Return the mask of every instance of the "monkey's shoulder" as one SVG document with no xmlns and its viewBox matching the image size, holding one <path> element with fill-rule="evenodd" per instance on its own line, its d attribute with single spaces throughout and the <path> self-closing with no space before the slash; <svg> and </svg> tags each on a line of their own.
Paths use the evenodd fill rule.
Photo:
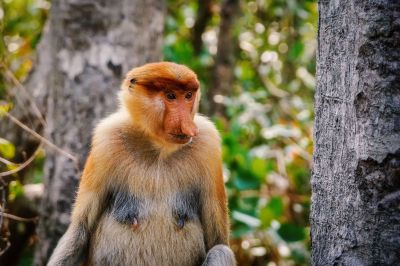
<svg viewBox="0 0 400 266">
<path fill-rule="evenodd" d="M 208 148 L 212 147 L 215 148 L 219 148 L 221 144 L 221 141 L 219 133 L 215 126 L 213 122 L 211 121 L 206 117 L 202 115 L 197 114 L 194 119 L 195 124 L 196 124 L 199 129 L 199 134 L 197 135 L 195 139 L 197 144 L 203 147 Z"/>
<path fill-rule="evenodd" d="M 125 110 L 121 109 L 119 111 L 103 119 L 96 127 L 94 131 L 92 143 L 92 153 L 95 153 L 95 158 L 103 157 L 110 161 L 119 161 L 125 157 L 133 158 L 135 152 L 146 151 L 153 151 L 151 144 L 142 132 L 133 126 L 129 115 Z M 142 154 L 136 154 L 136 156 L 141 156 Z"/>
<path fill-rule="evenodd" d="M 104 144 L 107 144 L 119 137 L 118 136 L 120 131 L 126 128 L 130 125 L 130 118 L 128 113 L 123 110 L 119 110 L 100 121 L 95 128 L 93 133 L 93 137 L 92 146 L 96 146 Z"/>
<path fill-rule="evenodd" d="M 193 143 L 191 143 L 192 152 L 194 152 L 196 157 L 202 161 L 208 163 L 210 160 L 219 163 L 221 155 L 221 141 L 219 133 L 215 126 L 213 122 L 210 121 L 207 117 L 200 115 L 196 115 L 194 120 L 199 129 L 198 135 L 193 139 Z"/>
<path fill-rule="evenodd" d="M 130 161 L 131 156 L 127 156 L 125 139 L 123 132 L 127 131 L 131 124 L 129 115 L 121 109 L 118 112 L 114 113 L 100 121 L 98 125 L 95 128 L 93 133 L 92 142 L 91 153 L 90 153 L 93 166 L 97 170 L 101 169 L 101 173 L 96 173 L 100 176 L 106 175 L 110 172 L 115 172 L 115 166 L 123 163 L 127 163 L 127 157 Z"/>
</svg>

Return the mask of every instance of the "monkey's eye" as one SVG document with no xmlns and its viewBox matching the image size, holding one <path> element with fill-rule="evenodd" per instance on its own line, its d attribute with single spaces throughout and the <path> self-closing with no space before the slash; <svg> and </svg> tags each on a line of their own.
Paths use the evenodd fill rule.
<svg viewBox="0 0 400 266">
<path fill-rule="evenodd" d="M 172 100 L 176 99 L 176 95 L 172 92 L 167 92 L 166 95 L 167 99 Z"/>
<path fill-rule="evenodd" d="M 188 92 L 187 94 L 186 92 L 185 98 L 187 99 L 191 99 L 193 94 L 192 92 Z"/>
<path fill-rule="evenodd" d="M 136 82 L 136 78 L 135 80 L 134 78 L 130 80 L 130 82 L 133 86 Z"/>
</svg>

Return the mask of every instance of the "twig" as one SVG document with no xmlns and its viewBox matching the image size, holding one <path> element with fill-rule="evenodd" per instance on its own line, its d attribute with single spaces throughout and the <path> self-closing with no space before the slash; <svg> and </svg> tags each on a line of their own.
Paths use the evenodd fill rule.
<svg viewBox="0 0 400 266">
<path fill-rule="evenodd" d="M 17 164 L 7 160 L 8 159 L 6 159 L 2 157 L 0 157 L 0 162 L 1 162 L 7 165 L 17 165 Z"/>
<path fill-rule="evenodd" d="M 40 217 L 25 218 L 10 214 L 2 212 L 0 212 L 0 216 L 14 220 L 22 222 L 37 222 L 39 218 Z"/>
<path fill-rule="evenodd" d="M 49 146 L 58 152 L 70 159 L 78 165 L 78 160 L 76 157 L 69 153 L 63 150 L 56 145 L 51 142 L 33 130 L 28 127 L 20 121 L 15 117 L 9 113 L 8 112 L 4 112 L 4 113 L 9 119 L 28 132 L 40 140 L 45 144 Z"/>
<path fill-rule="evenodd" d="M 4 179 L 0 177 L 0 210 L 3 212 L 5 208 L 6 204 L 6 190 L 5 192 L 6 182 L 3 180 Z M 3 228 L 3 216 L 0 216 L 0 228 Z M 6 249 L 0 250 L 0 255 L 5 252 L 5 251 L 8 247 L 4 248 Z M 8 241 L 8 238 L 6 237 L 1 239 Z"/>
<path fill-rule="evenodd" d="M 35 158 L 39 152 L 43 145 L 43 141 L 41 141 L 38 147 L 35 151 L 30 157 L 30 158 L 21 164 L 16 168 L 15 169 L 4 172 L 0 172 L 0 177 L 2 177 L 10 175 L 18 172 L 22 170 L 30 164 Z"/>
<path fill-rule="evenodd" d="M 2 237 L 1 240 L 3 240 L 6 245 L 3 249 L 0 249 L 0 256 L 4 254 L 8 249 L 11 245 L 10 241 L 9 241 L 8 237 Z"/>
<path fill-rule="evenodd" d="M 284 90 L 281 89 L 276 86 L 265 76 L 260 72 L 260 64 L 255 62 L 252 62 L 253 66 L 256 70 L 256 72 L 260 80 L 263 84 L 266 89 L 270 92 L 272 96 L 279 98 L 283 98 L 289 95 L 289 93 Z"/>
<path fill-rule="evenodd" d="M 3 64 L 0 64 L 0 67 L 4 68 L 7 75 L 13 82 L 14 84 L 24 92 L 28 100 L 31 104 L 31 106 L 33 110 L 36 114 L 41 124 L 44 126 L 46 125 L 46 122 L 42 115 L 42 114 L 39 109 L 35 102 L 35 101 L 32 100 L 32 96 L 30 95 L 26 89 L 10 70 L 9 71 L 8 67 Z"/>
</svg>

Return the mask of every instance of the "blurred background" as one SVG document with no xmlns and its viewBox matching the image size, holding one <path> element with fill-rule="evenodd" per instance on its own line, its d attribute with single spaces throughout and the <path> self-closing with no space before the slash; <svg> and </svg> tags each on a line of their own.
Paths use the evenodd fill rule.
<svg viewBox="0 0 400 266">
<path fill-rule="evenodd" d="M 226 1 L 210 0 L 176 1 L 168 0 L 166 4 L 162 52 L 164 60 L 188 65 L 197 73 L 201 82 L 202 99 L 200 112 L 209 115 L 217 125 L 223 140 L 224 175 L 229 201 L 231 224 L 231 244 L 240 265 L 308 265 L 310 258 L 309 228 L 310 190 L 309 182 L 312 159 L 312 133 L 315 60 L 317 24 L 317 5 L 315 1 L 301 0 L 234 0 Z M 0 200 L 1 208 L 0 265 L 32 265 L 35 247 L 38 238 L 35 232 L 39 214 L 39 203 L 44 191 L 43 185 L 45 150 L 40 147 L 26 150 L 17 147 L 22 137 L 16 132 L 0 132 Z M 35 64 L 37 49 L 52 2 L 44 0 L 2 0 L 0 7 L 0 124 L 14 123 L 7 114 L 15 105 L 15 92 L 30 91 L 23 84 Z"/>
</svg>

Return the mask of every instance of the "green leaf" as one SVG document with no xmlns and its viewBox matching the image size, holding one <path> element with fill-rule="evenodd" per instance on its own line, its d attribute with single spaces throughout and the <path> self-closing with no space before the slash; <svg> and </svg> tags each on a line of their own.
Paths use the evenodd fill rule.
<svg viewBox="0 0 400 266">
<path fill-rule="evenodd" d="M 306 237 L 306 232 L 305 228 L 298 226 L 298 225 L 286 223 L 287 224 L 282 224 L 280 228 L 278 229 L 278 233 L 285 241 L 290 242 L 300 241 L 305 239 Z"/>
<path fill-rule="evenodd" d="M 231 235 L 232 233 L 232 238 L 238 238 L 242 236 L 251 232 L 252 230 L 253 229 L 249 226 L 243 223 L 238 222 L 237 225 L 234 226 Z"/>
<path fill-rule="evenodd" d="M 257 216 L 257 212 L 256 211 L 259 198 L 257 197 L 248 197 L 250 198 L 243 197 L 239 197 L 237 202 L 238 204 L 236 210 L 247 214 L 255 217 Z"/>
<path fill-rule="evenodd" d="M 292 60 L 294 60 L 298 58 L 303 53 L 304 49 L 304 43 L 300 41 L 296 41 L 290 50 L 289 54 L 289 58 Z"/>
<path fill-rule="evenodd" d="M 260 179 L 264 179 L 265 176 L 267 171 L 267 165 L 265 160 L 258 158 L 256 158 L 252 160 L 251 165 L 251 169 L 254 174 Z"/>
<path fill-rule="evenodd" d="M 11 103 L 9 103 L 1 101 L 0 104 L 0 118 L 5 115 L 5 113 L 9 112 L 9 110 L 10 110 L 12 106 Z"/>
<path fill-rule="evenodd" d="M 9 200 L 12 201 L 21 196 L 23 196 L 24 192 L 22 184 L 18 181 L 11 181 L 9 187 Z"/>
<path fill-rule="evenodd" d="M 262 225 L 265 228 L 269 227 L 273 219 L 274 220 L 280 220 L 280 219 L 283 214 L 284 208 L 282 199 L 279 197 L 272 197 L 266 206 L 260 210 L 260 217 Z"/>
<path fill-rule="evenodd" d="M 243 190 L 258 189 L 260 185 L 260 183 L 258 179 L 251 178 L 251 176 L 240 177 L 236 175 L 235 177 L 234 175 L 233 182 L 234 186 L 239 190 Z"/>
<path fill-rule="evenodd" d="M 246 159 L 245 157 L 246 155 L 242 153 L 237 153 L 235 156 L 235 160 L 239 167 L 241 168 L 245 168 L 246 166 Z"/>
<path fill-rule="evenodd" d="M 278 197 L 272 197 L 266 206 L 270 209 L 274 216 L 276 218 L 280 217 L 283 213 L 284 208 L 282 198 Z"/>
<path fill-rule="evenodd" d="M 2 138 L 0 138 L 0 154 L 4 157 L 8 159 L 10 159 L 14 157 L 15 155 L 15 148 L 13 144 L 7 140 Z"/>
</svg>

